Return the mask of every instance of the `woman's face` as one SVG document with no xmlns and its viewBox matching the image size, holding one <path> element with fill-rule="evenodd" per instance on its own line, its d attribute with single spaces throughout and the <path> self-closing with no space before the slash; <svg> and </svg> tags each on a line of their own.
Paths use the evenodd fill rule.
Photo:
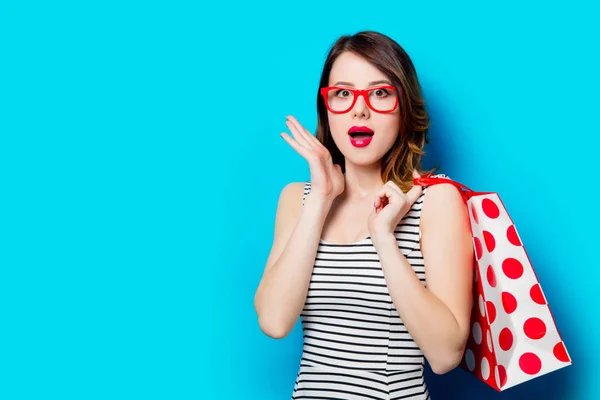
<svg viewBox="0 0 600 400">
<path fill-rule="evenodd" d="M 363 96 L 358 96 L 354 105 L 347 113 L 337 114 L 328 110 L 328 117 L 331 133 L 337 146 L 348 162 L 361 166 L 371 165 L 380 162 L 383 156 L 388 152 L 395 142 L 400 130 L 400 120 L 399 105 L 395 107 L 394 111 L 389 113 L 379 113 L 368 107 Z M 330 74 L 328 86 L 335 86 L 352 89 L 368 89 L 386 85 L 391 86 L 392 82 L 381 71 L 361 57 L 351 52 L 345 52 L 338 57 L 334 63 Z M 396 104 L 397 95 L 394 91 L 378 90 L 370 93 L 369 97 L 373 106 L 379 110 L 390 108 L 389 104 Z M 351 94 L 347 91 L 329 91 L 329 104 L 335 101 L 342 105 L 351 103 Z M 358 133 L 349 134 L 353 131 L 370 130 L 374 133 L 369 137 Z"/>
</svg>

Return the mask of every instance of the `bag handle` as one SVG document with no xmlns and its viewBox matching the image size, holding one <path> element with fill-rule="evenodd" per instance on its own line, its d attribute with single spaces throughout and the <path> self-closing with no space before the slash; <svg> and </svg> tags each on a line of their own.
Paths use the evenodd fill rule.
<svg viewBox="0 0 600 400">
<path fill-rule="evenodd" d="M 413 182 L 415 185 L 428 186 L 432 186 L 438 184 L 448 183 L 456 187 L 459 191 L 465 202 L 465 203 L 474 195 L 479 193 L 475 192 L 466 186 L 460 183 L 447 178 L 435 177 L 431 177 L 431 175 L 426 175 L 419 178 L 415 178 Z"/>
</svg>

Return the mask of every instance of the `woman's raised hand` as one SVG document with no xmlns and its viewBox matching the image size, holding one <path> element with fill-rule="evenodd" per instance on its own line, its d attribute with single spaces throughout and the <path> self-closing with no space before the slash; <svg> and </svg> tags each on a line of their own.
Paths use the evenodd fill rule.
<svg viewBox="0 0 600 400">
<path fill-rule="evenodd" d="M 345 184 L 341 166 L 337 164 L 333 164 L 331 155 L 327 148 L 320 143 L 318 139 L 306 130 L 293 116 L 288 116 L 286 123 L 292 134 L 293 138 L 285 132 L 281 132 L 281 137 L 308 162 L 310 170 L 311 180 L 311 194 L 318 196 L 326 200 L 331 201 L 344 191 Z"/>
</svg>

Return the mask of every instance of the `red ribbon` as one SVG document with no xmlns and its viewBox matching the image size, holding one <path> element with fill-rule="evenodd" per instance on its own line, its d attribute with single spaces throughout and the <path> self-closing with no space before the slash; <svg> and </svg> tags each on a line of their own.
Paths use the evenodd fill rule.
<svg viewBox="0 0 600 400">
<path fill-rule="evenodd" d="M 437 177 L 431 177 L 430 175 L 426 175 L 419 178 L 414 178 L 414 184 L 422 186 L 432 186 L 438 184 L 442 184 L 446 183 L 455 186 L 460 192 L 463 199 L 466 203 L 472 196 L 487 193 L 481 192 L 476 192 L 472 190 L 466 186 L 460 183 L 447 178 Z"/>
</svg>

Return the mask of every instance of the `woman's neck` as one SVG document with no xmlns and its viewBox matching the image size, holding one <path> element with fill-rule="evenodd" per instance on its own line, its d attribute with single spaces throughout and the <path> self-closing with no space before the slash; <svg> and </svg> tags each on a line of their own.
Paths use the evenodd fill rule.
<svg viewBox="0 0 600 400">
<path fill-rule="evenodd" d="M 345 176 L 345 184 L 344 197 L 348 199 L 363 199 L 371 196 L 380 189 L 384 183 L 381 178 L 381 166 L 379 163 L 367 166 L 358 166 L 350 163 L 346 163 Z"/>
</svg>

